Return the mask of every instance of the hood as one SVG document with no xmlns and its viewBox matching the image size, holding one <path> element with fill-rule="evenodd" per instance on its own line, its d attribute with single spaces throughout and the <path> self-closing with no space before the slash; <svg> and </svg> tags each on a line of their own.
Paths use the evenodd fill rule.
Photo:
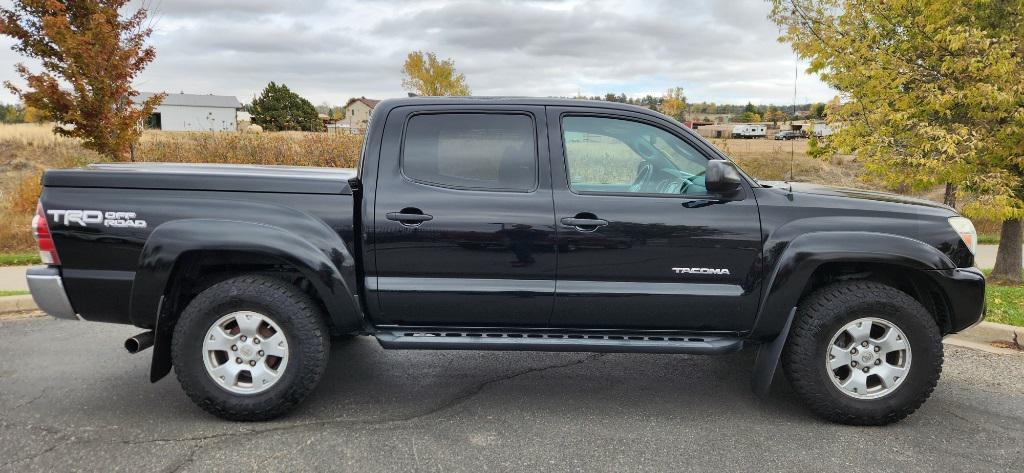
<svg viewBox="0 0 1024 473">
<path fill-rule="evenodd" d="M 781 189 L 792 189 L 792 193 L 844 197 L 854 199 L 922 206 L 947 210 L 955 213 L 955 210 L 944 204 L 928 200 L 891 193 L 850 188 L 829 186 L 809 183 L 775 181 L 771 182 L 761 182 L 762 184 Z"/>
</svg>

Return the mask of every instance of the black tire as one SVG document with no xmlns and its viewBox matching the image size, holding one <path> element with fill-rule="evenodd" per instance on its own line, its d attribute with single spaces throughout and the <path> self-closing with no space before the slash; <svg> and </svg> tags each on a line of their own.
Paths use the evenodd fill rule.
<svg viewBox="0 0 1024 473">
<path fill-rule="evenodd" d="M 883 284 L 864 281 L 850 281 L 837 283 L 818 289 L 801 302 L 783 353 L 783 365 L 792 386 L 804 403 L 817 415 L 833 422 L 852 425 L 884 425 L 899 421 L 915 411 L 926 401 L 935 387 L 940 376 L 943 362 L 943 350 L 940 331 L 933 317 L 920 303 L 904 292 Z M 892 392 L 875 399 L 857 399 L 846 394 L 831 381 L 832 373 L 826 366 L 829 346 L 835 333 L 845 325 L 863 317 L 874 317 L 896 325 L 905 334 L 912 353 L 912 361 L 905 379 Z"/>
<path fill-rule="evenodd" d="M 330 348 L 330 339 L 322 311 L 312 298 L 289 283 L 273 277 L 252 274 L 235 277 L 211 286 L 194 298 L 183 312 L 175 327 L 172 342 L 172 357 L 175 373 L 185 392 L 195 404 L 210 413 L 225 419 L 239 421 L 261 421 L 273 419 L 287 413 L 307 397 L 317 385 L 326 369 Z M 222 316 L 241 310 L 255 311 L 270 317 L 283 330 L 289 348 L 288 363 L 280 379 L 266 390 L 255 394 L 237 394 L 220 387 L 207 372 L 203 358 L 203 340 L 211 326 Z"/>
</svg>

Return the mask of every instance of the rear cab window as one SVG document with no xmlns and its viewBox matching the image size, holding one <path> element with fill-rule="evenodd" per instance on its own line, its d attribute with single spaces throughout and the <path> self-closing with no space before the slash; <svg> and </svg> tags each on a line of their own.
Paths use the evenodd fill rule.
<svg viewBox="0 0 1024 473">
<path fill-rule="evenodd" d="M 538 179 L 538 160 L 534 121 L 530 115 L 518 113 L 441 113 L 413 115 L 407 123 L 402 151 L 401 166 L 403 175 L 410 180 L 424 184 L 459 189 L 528 192 L 536 190 Z"/>
</svg>

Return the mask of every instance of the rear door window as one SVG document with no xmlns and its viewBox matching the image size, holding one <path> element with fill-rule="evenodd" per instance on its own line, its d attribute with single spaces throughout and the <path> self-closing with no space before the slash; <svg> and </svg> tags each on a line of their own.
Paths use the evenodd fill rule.
<svg viewBox="0 0 1024 473">
<path fill-rule="evenodd" d="M 414 115 L 407 124 L 402 153 L 402 172 L 408 178 L 418 182 L 452 188 L 463 189 L 528 192 L 536 189 L 538 163 L 534 121 L 527 114 L 448 113 Z"/>
</svg>

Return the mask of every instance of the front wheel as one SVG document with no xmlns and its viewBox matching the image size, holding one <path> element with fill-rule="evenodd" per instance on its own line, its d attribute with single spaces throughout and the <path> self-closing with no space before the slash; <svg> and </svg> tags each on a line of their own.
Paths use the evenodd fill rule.
<svg viewBox="0 0 1024 473">
<path fill-rule="evenodd" d="M 210 413 L 229 420 L 252 421 L 268 420 L 284 414 L 301 402 L 317 385 L 325 370 L 329 353 L 329 336 L 320 307 L 308 295 L 281 279 L 258 275 L 243 275 L 213 285 L 194 298 L 183 312 L 176 325 L 172 341 L 172 360 L 177 377 L 187 395 L 199 406 Z"/>
<path fill-rule="evenodd" d="M 854 425 L 884 425 L 901 420 L 921 406 L 935 388 L 941 372 L 943 353 L 940 331 L 933 317 L 919 302 L 900 290 L 876 282 L 850 281 L 824 286 L 802 301 L 783 353 L 783 364 L 790 382 L 797 393 L 814 413 L 831 421 Z"/>
</svg>

